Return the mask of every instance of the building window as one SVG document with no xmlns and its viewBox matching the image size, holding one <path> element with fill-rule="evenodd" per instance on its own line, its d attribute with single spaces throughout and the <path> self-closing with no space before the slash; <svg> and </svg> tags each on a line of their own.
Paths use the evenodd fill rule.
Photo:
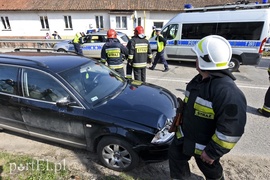
<svg viewBox="0 0 270 180">
<path fill-rule="evenodd" d="M 157 28 L 162 28 L 163 26 L 163 22 L 154 22 L 154 26 Z"/>
<path fill-rule="evenodd" d="M 103 16 L 95 16 L 96 22 L 96 28 L 100 28 L 103 29 L 104 28 L 103 21 Z"/>
<path fill-rule="evenodd" d="M 116 28 L 121 29 L 127 29 L 127 17 L 125 16 L 116 16 Z"/>
<path fill-rule="evenodd" d="M 44 29 L 49 29 L 49 25 L 48 18 L 47 16 L 40 16 L 41 28 Z"/>
<path fill-rule="evenodd" d="M 142 18 L 140 16 L 138 19 L 138 26 L 141 26 L 142 24 L 142 20 L 141 22 Z"/>
<path fill-rule="evenodd" d="M 3 26 L 5 30 L 10 30 L 11 29 L 8 17 L 7 16 L 5 17 L 1 17 L 1 19 Z"/>
<path fill-rule="evenodd" d="M 65 26 L 66 29 L 72 29 L 73 28 L 72 23 L 72 21 L 71 16 L 64 16 Z"/>
</svg>

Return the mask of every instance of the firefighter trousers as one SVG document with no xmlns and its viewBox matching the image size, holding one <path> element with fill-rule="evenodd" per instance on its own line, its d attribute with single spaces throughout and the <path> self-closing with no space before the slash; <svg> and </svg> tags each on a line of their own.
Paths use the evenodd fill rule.
<svg viewBox="0 0 270 180">
<path fill-rule="evenodd" d="M 183 180 L 188 179 L 191 175 L 191 174 L 188 161 L 190 160 L 192 156 L 186 155 L 183 152 L 183 141 L 181 138 L 180 140 L 175 137 L 169 148 L 169 159 L 170 177 L 173 179 Z M 223 173 L 223 169 L 219 161 L 219 159 L 215 160 L 213 164 L 211 165 L 204 162 L 199 158 L 201 157 L 194 157 L 197 165 L 206 178 L 206 180 L 224 180 Z"/>
<path fill-rule="evenodd" d="M 134 79 L 137 80 L 144 82 L 146 81 L 146 67 L 142 68 L 133 68 L 134 75 Z"/>
<path fill-rule="evenodd" d="M 262 107 L 262 112 L 264 115 L 269 117 L 270 115 L 270 87 L 269 87 L 265 95 L 263 109 Z"/>
<path fill-rule="evenodd" d="M 131 79 L 132 79 L 132 65 L 129 63 L 127 63 L 126 68 L 126 78 Z"/>
<path fill-rule="evenodd" d="M 118 68 L 113 70 L 115 70 L 115 71 L 124 77 L 125 76 L 124 69 L 125 68 Z"/>
</svg>

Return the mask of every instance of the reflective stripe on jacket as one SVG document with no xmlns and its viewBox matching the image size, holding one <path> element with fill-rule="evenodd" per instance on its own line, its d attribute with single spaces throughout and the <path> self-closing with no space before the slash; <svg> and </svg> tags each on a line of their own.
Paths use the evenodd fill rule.
<svg viewBox="0 0 270 180">
<path fill-rule="evenodd" d="M 176 135 L 180 133 L 184 136 L 185 151 L 192 153 L 188 155 L 200 155 L 204 149 L 210 158 L 214 159 L 219 158 L 230 151 L 238 141 L 244 132 L 244 128 L 246 121 L 246 106 L 247 108 L 246 100 L 244 95 L 229 76 L 225 75 L 220 77 L 216 76 L 211 76 L 203 80 L 202 79 L 201 75 L 198 75 L 192 79 L 187 86 L 184 101 L 183 122 L 181 126 L 182 131 L 177 132 Z"/>
<path fill-rule="evenodd" d="M 106 61 L 111 69 L 118 69 L 123 68 L 123 56 L 127 56 L 128 55 L 128 51 L 126 47 L 121 44 L 118 39 L 114 38 L 115 39 L 109 38 L 103 46 L 101 53 L 101 62 L 105 63 Z"/>
<path fill-rule="evenodd" d="M 142 68 L 146 67 L 148 58 L 149 59 L 152 59 L 152 52 L 148 40 L 144 38 L 140 38 L 137 36 L 135 36 L 130 39 L 127 45 L 128 51 L 129 51 L 128 55 L 128 59 L 129 63 L 131 63 L 134 68 Z"/>
</svg>

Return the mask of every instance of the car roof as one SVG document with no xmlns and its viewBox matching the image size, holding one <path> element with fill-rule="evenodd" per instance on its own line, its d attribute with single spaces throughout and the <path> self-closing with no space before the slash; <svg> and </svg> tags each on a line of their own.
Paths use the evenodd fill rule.
<svg viewBox="0 0 270 180">
<path fill-rule="evenodd" d="M 95 32 L 86 34 L 87 35 L 107 35 L 107 31 L 97 31 L 99 32 Z M 125 35 L 125 33 L 119 31 L 115 31 L 117 32 L 117 35 Z"/>
<path fill-rule="evenodd" d="M 8 52 L 4 53 L 0 53 L 0 64 L 6 64 L 17 65 L 35 68 L 41 69 L 45 69 L 50 70 L 56 73 L 62 72 L 62 71 L 73 68 L 91 61 L 92 60 L 88 58 L 83 56 L 76 55 L 63 53 L 45 52 Z"/>
</svg>

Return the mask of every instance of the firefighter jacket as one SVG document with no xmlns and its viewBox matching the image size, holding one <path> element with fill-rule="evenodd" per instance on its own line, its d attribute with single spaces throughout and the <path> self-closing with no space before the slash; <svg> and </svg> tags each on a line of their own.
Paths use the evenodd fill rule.
<svg viewBox="0 0 270 180">
<path fill-rule="evenodd" d="M 159 52 L 163 51 L 166 45 L 166 39 L 161 35 L 160 35 L 156 37 L 157 45 L 157 51 Z"/>
<path fill-rule="evenodd" d="M 246 109 L 247 105 L 245 97 L 241 90 L 236 85 L 232 79 L 233 75 L 228 75 L 222 73 L 218 73 L 202 80 L 202 76 L 200 75 L 195 76 L 188 84 L 185 92 L 183 116 L 182 123 L 178 128 L 178 132 L 176 132 L 177 138 L 183 138 L 183 152 L 188 155 L 193 156 L 200 156 L 203 150 L 206 152 L 209 157 L 215 160 L 227 153 L 234 147 L 244 132 L 244 128 L 246 121 Z"/>
<path fill-rule="evenodd" d="M 108 38 L 106 42 L 103 46 L 101 53 L 101 62 L 105 64 L 107 62 L 109 67 L 112 69 L 118 69 L 123 68 L 123 61 L 128 55 L 128 51 L 126 47 L 120 43 L 118 39 L 114 38 Z"/>
<path fill-rule="evenodd" d="M 269 79 L 270 81 L 270 64 L 269 62 L 268 73 Z"/>
<path fill-rule="evenodd" d="M 152 60 L 152 51 L 148 40 L 144 38 L 141 38 L 137 36 L 133 36 L 129 41 L 127 45 L 128 51 L 129 49 L 128 59 L 128 63 L 132 65 L 133 68 L 145 68 L 147 65 L 147 61 L 149 64 Z"/>
</svg>

